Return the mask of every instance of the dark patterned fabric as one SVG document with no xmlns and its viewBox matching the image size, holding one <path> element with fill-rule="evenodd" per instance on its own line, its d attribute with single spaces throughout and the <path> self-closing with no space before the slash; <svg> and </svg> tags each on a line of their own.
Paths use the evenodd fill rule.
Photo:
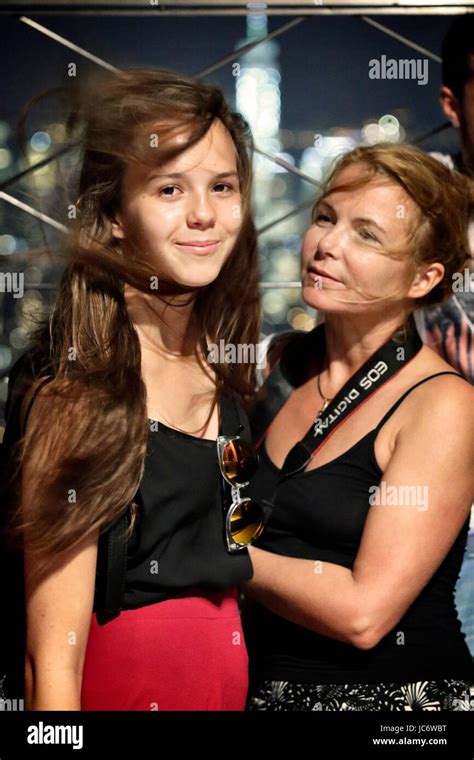
<svg viewBox="0 0 474 760">
<path fill-rule="evenodd" d="M 425 343 L 429 346 L 454 368 L 473 384 L 474 382 L 474 266 L 469 270 L 473 283 L 471 291 L 456 293 L 447 301 L 443 304 L 426 307 L 422 310 L 424 324 L 419 332 Z"/>
<path fill-rule="evenodd" d="M 320 685 L 267 680 L 262 682 L 249 693 L 246 709 L 252 711 L 381 711 L 411 711 L 474 710 L 474 685 L 458 680 L 424 681 L 400 684 L 396 683 L 361 684 L 332 684 Z"/>
</svg>

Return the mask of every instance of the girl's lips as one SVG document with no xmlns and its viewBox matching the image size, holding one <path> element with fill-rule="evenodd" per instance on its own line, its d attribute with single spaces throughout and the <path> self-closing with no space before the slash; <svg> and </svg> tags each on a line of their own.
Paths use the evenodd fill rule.
<svg viewBox="0 0 474 760">
<path fill-rule="evenodd" d="M 217 248 L 220 241 L 211 242 L 202 244 L 201 243 L 197 244 L 182 242 L 184 243 L 176 243 L 181 249 L 200 255 L 208 254 L 214 252 Z"/>
</svg>

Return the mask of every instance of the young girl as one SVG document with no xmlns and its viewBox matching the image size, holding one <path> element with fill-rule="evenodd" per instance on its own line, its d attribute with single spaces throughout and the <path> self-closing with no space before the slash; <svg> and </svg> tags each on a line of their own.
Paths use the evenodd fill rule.
<svg viewBox="0 0 474 760">
<path fill-rule="evenodd" d="M 467 255 L 467 222 L 474 195 L 468 181 L 415 148 L 387 144 L 356 148 L 341 159 L 320 196 L 302 246 L 302 281 L 304 302 L 324 314 L 324 323 L 286 343 L 277 340 L 269 356 L 272 367 L 252 419 L 262 458 L 261 468 L 249 487 L 251 495 L 274 505 L 261 540 L 249 549 L 255 574 L 242 585 L 250 602 L 244 618 L 251 665 L 250 710 L 368 710 L 469 709 L 469 689 L 473 679 L 472 659 L 456 613 L 453 593 L 465 546 L 474 487 L 474 391 L 467 382 L 418 338 L 411 313 L 417 305 L 436 303 L 449 296 L 455 272 L 462 269 Z"/>
<path fill-rule="evenodd" d="M 219 89 L 164 71 L 135 69 L 95 78 L 75 90 L 67 127 L 74 138 L 78 132 L 83 146 L 76 219 L 71 230 L 69 257 L 51 317 L 39 332 L 29 357 L 34 379 L 22 405 L 22 414 L 30 403 L 21 460 L 21 495 L 13 524 L 24 541 L 26 614 L 26 707 L 32 710 L 243 710 L 247 691 L 247 654 L 240 621 L 237 587 L 253 570 L 244 541 L 235 553 L 225 543 L 224 514 L 219 498 L 222 481 L 216 439 L 222 430 L 222 402 L 233 397 L 239 419 L 255 386 L 252 364 L 230 365 L 208 361 L 208 344 L 256 344 L 260 332 L 255 231 L 249 208 L 251 176 L 248 129 L 239 116 L 230 112 Z M 100 626 L 95 601 L 99 536 L 132 506 L 121 615 Z"/>
</svg>

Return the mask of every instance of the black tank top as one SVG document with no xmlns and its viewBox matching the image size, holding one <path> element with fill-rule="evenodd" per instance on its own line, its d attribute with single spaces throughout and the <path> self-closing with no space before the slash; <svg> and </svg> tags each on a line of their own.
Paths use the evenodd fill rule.
<svg viewBox="0 0 474 760">
<path fill-rule="evenodd" d="M 249 653 L 251 681 L 257 682 L 262 679 L 320 683 L 365 683 L 410 681 L 424 679 L 456 678 L 470 680 L 473 676 L 472 659 L 460 626 L 454 600 L 454 588 L 460 571 L 469 525 L 468 517 L 442 564 L 397 625 L 373 649 L 363 650 L 298 626 L 271 612 L 258 603 L 247 600 L 243 616 L 244 629 Z M 299 473 L 286 479 L 278 486 L 274 500 L 275 507 L 256 546 L 284 556 L 326 561 L 352 569 L 359 546 L 369 508 L 369 488 L 381 480 L 382 472 L 375 458 L 374 443 L 378 432 L 408 394 L 416 387 L 430 378 L 425 378 L 403 394 L 377 425 L 347 451 L 313 470 Z M 247 490 L 256 499 L 272 499 L 280 471 L 269 458 L 264 443 L 260 448 L 261 465 Z"/>
<path fill-rule="evenodd" d="M 224 542 L 224 518 L 219 492 L 221 477 L 217 456 L 216 441 L 203 439 L 175 430 L 155 421 L 149 420 L 149 432 L 144 471 L 135 499 L 139 506 L 137 524 L 127 546 L 127 565 L 122 609 L 136 608 L 188 593 L 198 593 L 200 588 L 209 591 L 224 590 L 252 577 L 253 569 L 247 548 L 229 555 Z M 5 480 L 12 451 L 20 437 L 19 405 L 25 392 L 45 365 L 46 359 L 33 348 L 21 356 L 11 369 L 6 414 L 9 418 L 1 448 L 0 473 L 5 469 Z M 18 572 L 22 574 L 22 560 L 17 554 Z M 222 434 L 222 404 L 220 414 Z"/>
<path fill-rule="evenodd" d="M 144 472 L 136 498 L 140 508 L 137 524 L 129 543 L 123 609 L 135 608 L 192 592 L 197 594 L 200 589 L 214 591 L 224 590 L 252 577 L 253 571 L 247 548 L 229 555 L 224 543 L 224 516 L 218 495 L 221 479 L 215 440 L 207 440 L 178 431 L 159 422 L 155 431 L 151 423 Z"/>
</svg>

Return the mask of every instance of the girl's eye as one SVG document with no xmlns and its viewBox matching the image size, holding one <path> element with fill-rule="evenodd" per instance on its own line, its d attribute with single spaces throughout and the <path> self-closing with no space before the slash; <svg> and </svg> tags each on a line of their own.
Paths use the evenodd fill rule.
<svg viewBox="0 0 474 760">
<path fill-rule="evenodd" d="M 168 197 L 175 197 L 176 191 L 180 192 L 180 188 L 177 186 L 165 186 L 159 190 L 159 194 Z M 223 193 L 228 192 L 234 189 L 232 185 L 225 183 L 217 183 L 213 189 L 219 193 Z"/>
<path fill-rule="evenodd" d="M 227 190 L 229 191 L 234 189 L 233 186 L 227 183 L 219 183 L 214 186 L 214 190 L 217 190 L 217 192 L 222 192 L 222 190 Z"/>
<path fill-rule="evenodd" d="M 173 191 L 175 190 L 179 190 L 180 189 L 176 186 L 168 186 L 161 188 L 159 192 L 160 196 L 162 194 L 166 196 L 167 197 L 174 197 L 174 195 Z M 170 191 L 172 192 L 167 192 Z"/>
</svg>

